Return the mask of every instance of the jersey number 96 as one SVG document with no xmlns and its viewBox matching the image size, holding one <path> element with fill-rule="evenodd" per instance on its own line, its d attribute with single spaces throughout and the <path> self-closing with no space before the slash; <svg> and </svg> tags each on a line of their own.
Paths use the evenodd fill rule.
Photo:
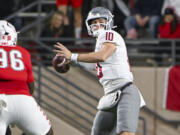
<svg viewBox="0 0 180 135">
<path fill-rule="evenodd" d="M 16 71 L 19 71 L 24 70 L 24 64 L 22 60 L 20 59 L 22 59 L 22 55 L 20 51 L 16 50 L 12 50 L 9 52 L 8 52 L 5 50 L 1 48 L 0 51 L 0 68 L 7 68 L 9 67 Z M 8 63 L 8 58 L 9 56 L 10 63 Z"/>
</svg>

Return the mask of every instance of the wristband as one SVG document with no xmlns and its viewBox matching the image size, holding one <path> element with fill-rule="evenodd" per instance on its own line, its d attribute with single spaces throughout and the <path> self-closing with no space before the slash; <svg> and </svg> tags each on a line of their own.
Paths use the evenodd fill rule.
<svg viewBox="0 0 180 135">
<path fill-rule="evenodd" d="M 76 53 L 72 53 L 71 57 L 71 61 L 75 62 L 76 64 L 77 62 L 78 54 Z"/>
</svg>

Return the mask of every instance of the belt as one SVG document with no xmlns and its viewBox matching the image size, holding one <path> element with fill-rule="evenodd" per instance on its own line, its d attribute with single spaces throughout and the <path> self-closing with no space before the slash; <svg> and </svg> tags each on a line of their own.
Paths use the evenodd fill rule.
<svg viewBox="0 0 180 135">
<path fill-rule="evenodd" d="M 108 94 L 118 91 L 118 90 L 123 91 L 124 89 L 132 84 L 133 84 L 133 82 L 129 82 L 127 83 L 121 87 L 118 88 L 108 93 L 106 94 Z"/>
<path fill-rule="evenodd" d="M 119 89 L 122 91 L 124 90 L 124 89 L 134 83 L 131 82 L 129 82 L 127 83 Z"/>
</svg>

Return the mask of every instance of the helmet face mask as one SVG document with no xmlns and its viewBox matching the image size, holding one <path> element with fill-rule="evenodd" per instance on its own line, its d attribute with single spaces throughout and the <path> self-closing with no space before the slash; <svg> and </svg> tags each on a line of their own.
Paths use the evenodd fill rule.
<svg viewBox="0 0 180 135">
<path fill-rule="evenodd" d="M 94 37 L 97 37 L 98 36 L 100 32 L 103 32 L 101 31 L 106 29 L 106 21 L 105 19 L 104 23 L 99 22 L 101 23 L 97 22 L 99 23 L 91 23 L 91 25 L 89 25 L 91 30 Z"/>
<path fill-rule="evenodd" d="M 13 25 L 8 22 L 4 20 L 0 20 L 0 45 L 10 45 L 8 46 L 16 45 L 17 39 L 17 33 Z"/>
<path fill-rule="evenodd" d="M 94 27 L 92 27 L 93 23 L 92 25 L 93 20 L 99 19 L 103 19 L 107 21 L 106 22 L 105 24 L 102 24 L 106 26 L 102 29 L 104 30 L 111 30 L 113 26 L 113 16 L 109 10 L 103 7 L 95 7 L 97 8 L 93 8 L 89 13 L 86 20 L 86 25 L 88 32 L 89 35 L 95 37 L 97 37 L 99 35 L 99 31 L 98 33 L 93 30 L 92 28 Z M 102 31 L 101 29 L 103 28 L 101 28 L 100 31 Z"/>
<path fill-rule="evenodd" d="M 99 23 L 97 24 L 91 24 L 90 27 L 92 31 L 96 31 L 97 29 L 98 26 L 101 30 L 101 28 L 105 29 L 106 25 L 105 23 Z"/>
</svg>

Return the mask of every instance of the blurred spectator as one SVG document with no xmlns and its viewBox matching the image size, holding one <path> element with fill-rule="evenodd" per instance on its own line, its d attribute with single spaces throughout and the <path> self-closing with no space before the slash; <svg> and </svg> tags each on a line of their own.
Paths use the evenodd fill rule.
<svg viewBox="0 0 180 135">
<path fill-rule="evenodd" d="M 159 32 L 158 36 L 159 38 L 174 39 L 180 38 L 180 23 L 176 14 L 175 13 L 174 9 L 170 7 L 169 7 L 167 8 L 166 8 L 162 17 L 161 22 L 159 26 Z M 164 48 L 168 48 L 161 51 L 157 51 L 157 55 L 162 55 L 160 56 L 167 55 L 165 56 L 169 58 L 168 59 L 166 58 L 168 61 L 169 62 L 171 62 L 172 61 L 171 56 L 172 50 L 171 52 L 172 46 L 172 42 L 168 41 L 162 41 L 159 43 L 159 47 L 163 46 Z M 175 45 L 178 46 L 180 45 L 180 43 L 179 41 L 175 41 Z M 156 58 L 156 61 L 162 62 L 162 59 L 160 58 Z M 176 52 L 174 53 L 179 54 L 180 52 L 177 47 L 176 50 Z M 178 61 L 180 60 L 176 58 L 175 60 Z"/>
<path fill-rule="evenodd" d="M 134 5 L 134 1 L 136 0 L 113 0 L 114 2 L 113 15 L 114 13 L 114 25 L 118 27 L 114 29 L 122 35 L 122 36 L 126 36 L 125 35 L 124 20 L 131 15 L 133 10 Z"/>
<path fill-rule="evenodd" d="M 170 8 L 166 8 L 163 16 L 162 17 L 161 22 L 159 26 L 159 38 L 180 38 L 180 23 L 174 11 L 174 9 Z"/>
<path fill-rule="evenodd" d="M 108 9 L 113 13 L 114 17 L 114 30 L 121 34 L 123 36 L 125 35 L 124 28 L 124 21 L 127 17 L 131 15 L 131 12 L 133 7 L 132 7 L 135 0 L 110 0 L 112 1 L 108 0 L 92 0 L 92 7 L 95 7 L 100 6 L 104 7 Z"/>
<path fill-rule="evenodd" d="M 151 38 L 156 38 L 157 36 L 157 30 L 158 24 L 160 20 L 161 10 L 163 2 L 163 0 L 137 0 L 135 3 L 134 11 L 134 15 L 127 18 L 124 23 L 126 30 L 127 34 L 126 38 L 132 39 L 136 39 L 138 37 L 138 33 L 137 30 L 141 28 L 142 29 L 144 29 L 148 26 L 149 33 Z"/>
<path fill-rule="evenodd" d="M 43 28 L 41 33 L 41 37 L 57 37 L 55 38 L 62 37 L 71 37 L 72 35 L 71 29 L 69 29 L 68 25 L 64 20 L 65 17 L 63 12 L 59 11 L 58 11 L 56 12 L 55 12 L 48 23 L 49 24 L 46 24 L 44 28 Z"/>
<path fill-rule="evenodd" d="M 59 38 L 73 37 L 72 36 L 72 31 L 68 25 L 66 24 L 65 24 L 64 20 L 64 16 L 63 12 L 59 11 L 56 11 L 52 16 L 49 22 L 43 27 L 41 32 L 40 37 Z M 42 60 L 47 61 L 51 60 L 51 56 L 46 55 L 50 52 L 46 49 L 47 50 L 43 49 L 38 49 L 38 51 L 42 56 Z M 45 41 L 44 43 L 48 46 L 52 48 L 55 43 L 55 41 Z M 70 41 L 69 44 L 71 44 Z M 63 44 L 63 41 L 62 42 Z M 67 42 L 66 43 L 67 45 Z"/>
<path fill-rule="evenodd" d="M 67 15 L 67 11 L 68 5 L 70 5 L 71 4 L 73 8 L 74 12 L 74 34 L 76 39 L 78 39 L 76 42 L 76 44 L 81 44 L 81 41 L 79 40 L 81 38 L 82 26 L 82 17 L 81 10 L 83 2 L 83 0 L 56 0 L 56 4 L 58 11 L 59 11 L 63 12 L 66 17 L 65 20 L 67 24 L 70 23 L 68 18 Z"/>
<path fill-rule="evenodd" d="M 162 14 L 164 14 L 165 9 L 168 7 L 173 7 L 179 19 L 180 17 L 180 0 L 164 0 L 164 2 L 162 10 Z"/>
</svg>

